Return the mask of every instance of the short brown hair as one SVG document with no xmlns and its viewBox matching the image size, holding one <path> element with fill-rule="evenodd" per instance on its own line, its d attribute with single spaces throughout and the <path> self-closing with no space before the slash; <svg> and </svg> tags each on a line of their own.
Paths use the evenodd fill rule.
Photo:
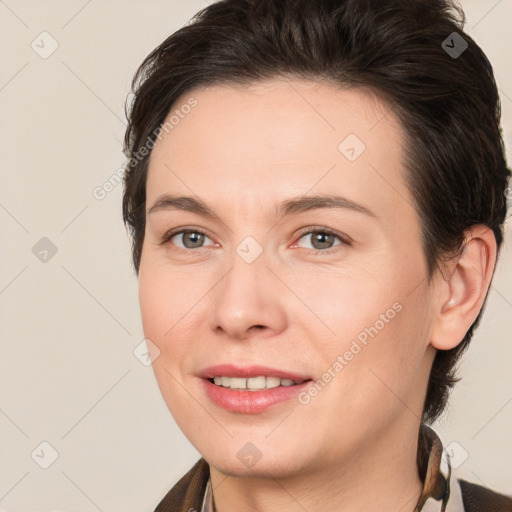
<svg viewBox="0 0 512 512">
<path fill-rule="evenodd" d="M 189 24 L 176 31 L 149 54 L 136 72 L 132 86 L 134 95 L 129 111 L 124 151 L 129 160 L 124 178 L 123 217 L 132 235 L 133 263 L 138 274 L 145 229 L 145 189 L 150 151 L 161 126 L 178 97 L 196 87 L 220 84 L 247 84 L 278 77 L 321 80 L 339 87 L 363 87 L 372 90 L 387 100 L 405 128 L 405 158 L 408 183 L 421 219 L 422 241 L 430 279 L 442 260 L 459 253 L 464 241 L 464 231 L 473 225 L 484 224 L 493 230 L 499 251 L 507 208 L 506 191 L 510 173 L 505 160 L 500 123 L 500 103 L 492 67 L 482 50 L 463 30 L 465 17 L 461 8 L 445 0 L 221 0 L 201 10 Z M 431 372 L 422 417 L 427 423 L 435 420 L 445 408 L 451 387 L 456 383 L 455 365 L 466 348 L 481 317 L 483 308 L 459 345 L 451 350 L 437 352 Z"/>
</svg>

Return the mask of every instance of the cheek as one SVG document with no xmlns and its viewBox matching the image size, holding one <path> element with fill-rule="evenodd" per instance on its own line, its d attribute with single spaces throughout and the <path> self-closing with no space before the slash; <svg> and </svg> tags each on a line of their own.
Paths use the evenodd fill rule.
<svg viewBox="0 0 512 512">
<path fill-rule="evenodd" d="M 362 272 L 346 272 L 336 279 L 331 275 L 318 275 L 312 284 L 303 282 L 299 291 L 304 303 L 330 328 L 331 336 L 323 336 L 323 345 L 328 351 L 339 350 L 347 350 L 353 340 L 359 340 L 363 347 L 365 342 L 382 336 L 399 318 L 403 309 L 401 295 L 398 291 L 398 284 L 383 273 L 372 275 L 367 271 Z M 330 339 L 325 346 L 325 339 Z"/>
<path fill-rule="evenodd" d="M 415 404 L 428 375 L 428 367 L 425 363 L 425 354 L 428 346 L 431 317 L 425 289 L 420 286 L 411 294 L 410 279 L 397 273 L 386 278 L 363 280 L 339 279 L 337 286 L 325 284 L 323 300 L 316 299 L 312 304 L 320 311 L 335 334 L 321 339 L 317 337 L 315 350 L 322 355 L 323 368 L 319 371 L 335 373 L 336 377 L 332 379 L 332 393 L 322 393 L 327 401 L 348 396 L 352 398 L 344 404 L 356 414 L 370 407 L 383 411 L 403 407 L 398 397 L 408 403 L 409 398 Z M 309 296 L 312 301 L 319 290 L 314 290 Z M 330 408 L 326 401 L 325 407 Z"/>
<path fill-rule="evenodd" d="M 141 271 L 139 275 L 139 300 L 144 331 L 146 338 L 150 338 L 155 344 L 160 345 L 160 341 L 164 334 L 173 324 L 169 325 L 170 320 L 165 313 L 169 306 L 169 300 L 172 300 L 172 293 L 168 293 L 162 285 L 160 280 L 149 275 L 145 271 L 143 272 L 141 266 Z"/>
<path fill-rule="evenodd" d="M 427 315 L 421 316 L 422 309 L 414 301 L 401 299 L 400 310 L 393 315 L 384 314 L 384 318 L 388 318 L 388 323 L 380 318 L 364 330 L 366 345 L 359 343 L 361 350 L 347 366 L 345 385 L 349 387 L 352 396 L 357 397 L 355 404 L 359 403 L 360 410 L 370 408 L 384 416 L 389 416 L 404 409 L 419 410 L 423 398 L 424 388 L 428 375 L 429 366 L 426 362 L 425 356 L 428 345 L 429 320 Z"/>
<path fill-rule="evenodd" d="M 145 337 L 151 339 L 163 354 L 169 350 L 169 343 L 178 329 L 182 329 L 182 323 L 186 322 L 186 311 L 191 307 L 186 305 L 194 298 L 189 298 L 192 292 L 177 279 L 171 279 L 163 269 L 144 261 L 141 265 L 139 273 L 139 300 L 143 327 Z"/>
<path fill-rule="evenodd" d="M 198 412 L 194 407 L 190 407 L 190 395 L 184 390 L 184 373 L 183 368 L 187 363 L 187 359 L 190 355 L 190 338 L 182 334 L 195 331 L 188 323 L 190 318 L 186 314 L 190 309 L 188 302 L 198 299 L 178 280 L 172 279 L 162 270 L 146 261 L 140 266 L 139 277 L 139 298 L 143 328 L 145 338 L 152 342 L 147 344 L 152 360 L 152 366 L 158 386 L 170 412 L 185 432 L 189 429 L 194 416 Z"/>
<path fill-rule="evenodd" d="M 142 317 L 144 325 L 154 332 L 154 327 L 161 327 L 158 331 L 158 337 L 162 337 L 192 305 L 186 307 L 189 302 L 197 301 L 202 291 L 197 288 L 201 280 L 193 277 L 190 272 L 182 267 L 169 265 L 160 253 L 144 246 L 142 254 L 138 280 L 139 286 L 139 299 Z"/>
</svg>

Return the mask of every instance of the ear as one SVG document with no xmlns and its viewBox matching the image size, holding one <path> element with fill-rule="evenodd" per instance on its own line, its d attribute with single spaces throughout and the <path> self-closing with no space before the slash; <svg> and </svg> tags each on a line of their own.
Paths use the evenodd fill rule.
<svg viewBox="0 0 512 512">
<path fill-rule="evenodd" d="M 447 264 L 447 275 L 441 278 L 439 283 L 440 289 L 435 311 L 436 316 L 430 342 L 433 347 L 440 350 L 448 350 L 454 348 L 462 341 L 468 330 L 478 315 L 485 300 L 492 278 L 496 262 L 497 248 L 496 240 L 493 232 L 489 227 L 482 225 L 474 225 L 465 232 L 465 238 L 461 254 Z"/>
</svg>

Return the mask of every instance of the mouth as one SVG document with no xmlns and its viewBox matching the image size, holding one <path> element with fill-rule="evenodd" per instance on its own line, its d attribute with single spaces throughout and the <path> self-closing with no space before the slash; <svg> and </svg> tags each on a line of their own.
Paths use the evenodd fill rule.
<svg viewBox="0 0 512 512">
<path fill-rule="evenodd" d="M 252 366 L 248 367 L 229 365 L 215 365 L 204 370 L 198 374 L 202 381 L 205 394 L 216 405 L 228 411 L 249 414 L 261 413 L 281 403 L 288 402 L 306 388 L 313 379 L 309 376 L 287 371 L 261 366 Z"/>
<path fill-rule="evenodd" d="M 254 392 L 271 389 L 279 387 L 287 387 L 297 385 L 312 379 L 307 379 L 296 381 L 287 378 L 283 379 L 275 376 L 258 376 L 246 378 L 242 377 L 216 376 L 215 377 L 208 379 L 214 385 L 235 390 L 244 390 Z"/>
</svg>

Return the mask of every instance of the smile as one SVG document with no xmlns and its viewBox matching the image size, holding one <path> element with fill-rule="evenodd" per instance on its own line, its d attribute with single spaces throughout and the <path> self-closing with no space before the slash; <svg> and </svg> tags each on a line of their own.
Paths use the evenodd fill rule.
<svg viewBox="0 0 512 512">
<path fill-rule="evenodd" d="M 216 376 L 211 380 L 215 385 L 233 389 L 237 389 L 253 391 L 257 391 L 274 388 L 282 386 L 292 386 L 300 383 L 289 379 L 280 379 L 279 377 L 267 376 L 269 377 L 261 376 L 245 378 L 222 376 Z"/>
</svg>

